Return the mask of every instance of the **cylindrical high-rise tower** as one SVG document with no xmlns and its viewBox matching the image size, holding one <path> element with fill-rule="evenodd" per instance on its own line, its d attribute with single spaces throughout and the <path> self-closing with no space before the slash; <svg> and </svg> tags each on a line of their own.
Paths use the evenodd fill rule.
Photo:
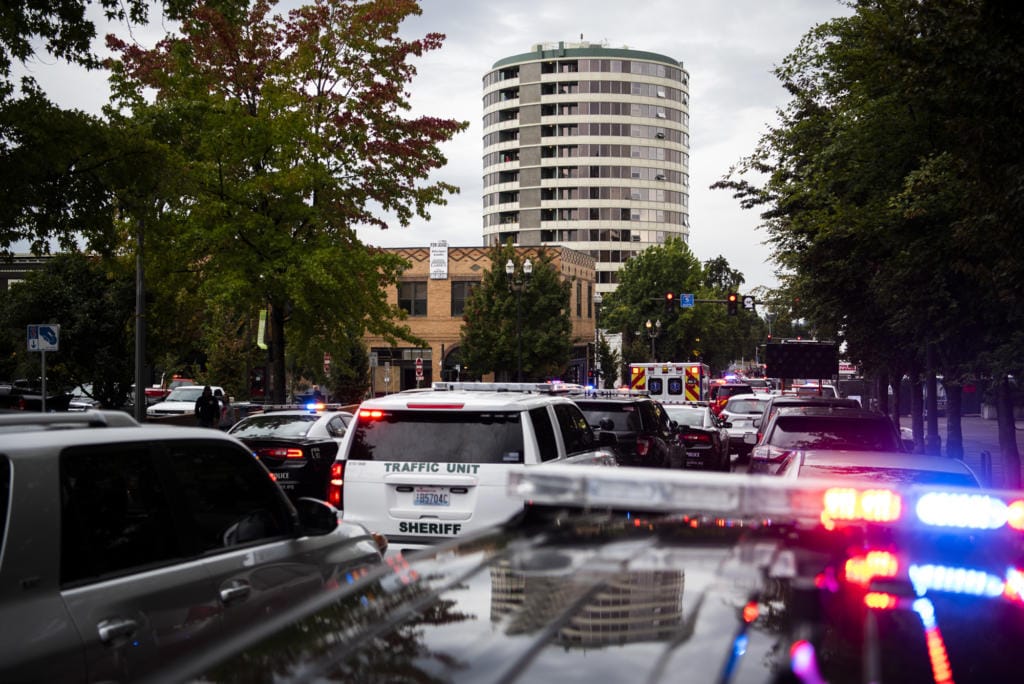
<svg viewBox="0 0 1024 684">
<path fill-rule="evenodd" d="M 533 51 L 499 60 L 483 80 L 483 233 L 485 246 L 512 240 L 517 245 L 557 244 L 591 254 L 597 261 L 597 291 L 614 291 L 620 266 L 633 255 L 676 234 L 688 241 L 689 138 L 688 75 L 681 62 L 659 54 L 586 43 L 561 43 L 536 45 Z"/>
</svg>

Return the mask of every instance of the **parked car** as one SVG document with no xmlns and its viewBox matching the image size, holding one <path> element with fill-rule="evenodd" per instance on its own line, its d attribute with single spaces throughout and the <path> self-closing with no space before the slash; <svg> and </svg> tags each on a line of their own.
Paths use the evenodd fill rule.
<svg viewBox="0 0 1024 684">
<path fill-rule="evenodd" d="M 421 545 L 434 543 L 500 522 L 523 507 L 520 501 L 508 495 L 507 481 L 510 471 L 559 463 L 617 465 L 613 434 L 606 432 L 595 435 L 579 407 L 555 386 L 544 383 L 437 383 L 429 390 L 403 392 L 364 401 L 348 429 L 332 475 L 331 501 L 341 501 L 346 519 L 384 533 L 396 545 Z"/>
<path fill-rule="evenodd" d="M 764 430 L 763 435 L 752 450 L 749 472 L 774 474 L 785 460 L 796 451 L 811 450 L 895 452 L 904 451 L 899 434 L 890 418 L 884 414 L 857 408 L 829 406 L 794 406 L 780 408 L 775 411 Z"/>
<path fill-rule="evenodd" d="M 233 639 L 271 616 L 287 612 L 304 599 L 320 594 L 381 563 L 385 542 L 359 525 L 340 521 L 337 508 L 309 498 L 291 503 L 264 467 L 241 442 L 218 431 L 187 427 L 141 426 L 124 412 L 88 411 L 76 413 L 0 415 L 0 537 L 4 551 L 0 561 L 0 682 L 126 681 L 161 675 L 164 664 L 200 645 Z"/>
<path fill-rule="evenodd" d="M 582 411 L 588 422 L 594 430 L 613 433 L 615 437 L 615 447 L 620 465 L 639 467 L 681 467 L 685 454 L 674 433 L 664 406 L 646 396 L 624 394 L 614 391 L 593 391 L 581 396 L 575 395 L 571 398 Z"/>
<path fill-rule="evenodd" d="M 777 475 L 788 478 L 837 478 L 871 483 L 884 487 L 915 484 L 924 484 L 963 487 L 980 487 L 979 481 L 971 469 L 962 460 L 902 452 L 891 452 L 815 450 L 793 451 L 779 467 Z"/>
<path fill-rule="evenodd" d="M 728 472 L 731 468 L 728 428 L 732 425 L 715 415 L 708 404 L 703 402 L 692 402 L 685 404 L 666 405 L 665 408 L 674 425 L 676 442 L 683 448 L 682 462 L 676 467 L 724 471 Z"/>
<path fill-rule="evenodd" d="M 755 440 L 757 431 L 754 425 L 754 420 L 762 415 L 765 405 L 770 402 L 771 395 L 759 392 L 751 394 L 740 394 L 730 397 L 719 414 L 720 418 L 730 424 L 728 431 L 729 451 L 738 455 L 738 462 L 747 462 Z"/>
<path fill-rule="evenodd" d="M 248 416 L 233 425 L 227 432 L 242 441 L 271 472 L 282 489 L 292 498 L 311 497 L 328 501 L 331 473 L 346 430 L 353 418 L 352 412 L 314 409 L 275 410 Z M 331 502 L 340 506 L 340 500 Z"/>
<path fill-rule="evenodd" d="M 399 557 L 288 615 L 269 615 L 228 648 L 213 645 L 161 673 L 169 681 L 236 682 L 496 682 L 515 683 L 580 681 L 592 684 L 668 681 L 750 683 L 954 682 L 972 684 L 1019 681 L 1017 649 L 1023 638 L 1019 531 L 989 513 L 1021 505 L 1015 493 L 978 491 L 968 499 L 960 489 L 935 486 L 904 488 L 844 481 L 837 490 L 817 481 L 647 469 L 552 466 L 514 472 L 509 490 L 523 501 L 523 513 L 501 524 L 420 552 Z M 889 502 L 869 517 L 858 503 Z M 979 512 L 989 525 L 977 526 Z"/>
<path fill-rule="evenodd" d="M 203 391 L 204 385 L 182 385 L 171 390 L 166 399 L 147 407 L 147 417 L 155 418 L 171 416 L 178 416 L 195 413 L 195 403 Z M 211 386 L 211 390 L 215 393 L 219 389 L 223 395 L 223 388 L 216 386 Z"/>
</svg>

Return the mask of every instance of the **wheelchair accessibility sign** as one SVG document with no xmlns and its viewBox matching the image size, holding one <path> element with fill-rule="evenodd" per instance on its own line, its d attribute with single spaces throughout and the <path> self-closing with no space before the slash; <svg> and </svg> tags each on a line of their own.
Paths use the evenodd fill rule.
<svg viewBox="0 0 1024 684">
<path fill-rule="evenodd" d="M 27 325 L 27 331 L 28 351 L 58 351 L 59 347 L 59 336 L 60 326 L 56 324 Z"/>
</svg>

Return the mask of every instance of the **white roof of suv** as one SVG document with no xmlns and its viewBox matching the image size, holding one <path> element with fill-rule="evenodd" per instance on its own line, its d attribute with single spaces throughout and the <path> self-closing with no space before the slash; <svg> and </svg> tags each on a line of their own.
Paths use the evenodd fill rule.
<svg viewBox="0 0 1024 684">
<path fill-rule="evenodd" d="M 348 429 L 338 459 L 344 462 L 342 501 L 346 521 L 370 521 L 395 544 L 423 545 L 504 520 L 521 508 L 522 502 L 506 493 L 509 470 L 549 463 L 617 464 L 612 447 L 600 445 L 579 407 L 563 394 L 542 383 L 437 383 L 442 389 L 395 394 L 364 401 Z"/>
</svg>

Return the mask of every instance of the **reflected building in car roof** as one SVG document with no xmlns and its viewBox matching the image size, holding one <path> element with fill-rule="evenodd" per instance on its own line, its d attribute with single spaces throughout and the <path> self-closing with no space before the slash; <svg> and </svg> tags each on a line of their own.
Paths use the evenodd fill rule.
<svg viewBox="0 0 1024 684">
<path fill-rule="evenodd" d="M 689 241 L 689 102 L 688 73 L 681 62 L 665 55 L 581 41 L 536 44 L 529 52 L 500 59 L 483 78 L 483 234 L 485 246 L 512 242 L 520 246 L 559 244 L 591 254 L 597 261 L 597 288 L 601 293 L 615 290 L 618 271 L 630 257 L 673 236 Z"/>
</svg>

